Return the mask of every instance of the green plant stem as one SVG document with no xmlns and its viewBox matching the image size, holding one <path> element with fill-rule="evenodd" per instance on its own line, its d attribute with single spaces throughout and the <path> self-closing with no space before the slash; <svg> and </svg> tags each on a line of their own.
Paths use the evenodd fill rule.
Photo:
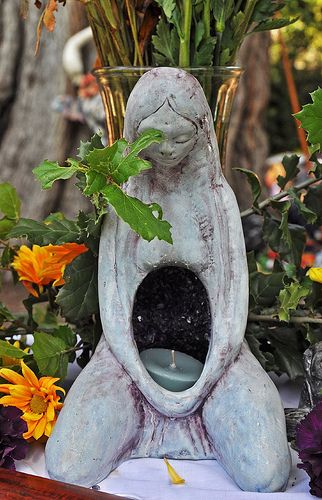
<svg viewBox="0 0 322 500">
<path fill-rule="evenodd" d="M 322 324 L 322 318 L 315 318 L 308 316 L 291 316 L 288 322 L 281 321 L 276 315 L 263 315 L 251 313 L 249 313 L 248 317 L 248 321 L 254 321 L 256 322 L 261 321 L 265 322 L 284 323 L 308 324 Z"/>
<path fill-rule="evenodd" d="M 244 11 L 244 17 L 243 22 L 239 23 L 234 33 L 233 39 L 234 41 L 234 48 L 231 54 L 230 59 L 230 63 L 235 63 L 236 58 L 237 56 L 237 52 L 244 38 L 251 23 L 251 20 L 258 0 L 249 0 L 246 4 Z"/>
<path fill-rule="evenodd" d="M 188 67 L 190 64 L 190 40 L 192 17 L 192 0 L 184 0 L 183 5 L 183 39 L 180 39 L 179 63 L 179 67 Z"/>
<path fill-rule="evenodd" d="M 209 38 L 210 36 L 210 0 L 204 0 L 203 16 L 203 20 L 205 32 L 205 38 Z"/>
<path fill-rule="evenodd" d="M 287 189 L 271 197 L 267 198 L 260 203 L 259 202 L 258 208 L 253 207 L 241 212 L 240 216 L 243 218 L 247 217 L 252 214 L 260 212 L 263 209 L 270 205 L 271 201 L 278 201 L 291 194 Z M 298 192 L 315 183 L 322 180 L 319 178 L 310 178 L 304 181 L 293 188 L 293 192 L 294 191 Z"/>
<path fill-rule="evenodd" d="M 140 66 L 144 66 L 143 60 L 140 49 L 138 38 L 136 22 L 135 10 L 133 6 L 130 2 L 129 0 L 126 0 L 126 7 L 128 14 L 132 34 L 135 48 L 134 63 L 135 67 L 136 66 L 138 62 Z"/>
</svg>

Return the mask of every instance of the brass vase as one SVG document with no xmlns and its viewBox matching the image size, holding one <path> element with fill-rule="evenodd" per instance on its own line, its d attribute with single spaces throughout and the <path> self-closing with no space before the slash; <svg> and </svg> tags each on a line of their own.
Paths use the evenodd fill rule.
<svg viewBox="0 0 322 500">
<path fill-rule="evenodd" d="M 232 107 L 240 76 L 242 72 L 241 68 L 237 67 L 198 67 L 184 69 L 195 76 L 202 85 L 214 118 L 215 130 L 218 142 L 219 149 L 222 167 L 224 168 L 228 129 Z M 122 137 L 126 104 L 130 93 L 138 80 L 143 74 L 153 68 L 147 67 L 107 67 L 96 69 L 94 72 L 98 82 L 105 110 L 108 143 L 111 144 L 116 140 Z"/>
</svg>

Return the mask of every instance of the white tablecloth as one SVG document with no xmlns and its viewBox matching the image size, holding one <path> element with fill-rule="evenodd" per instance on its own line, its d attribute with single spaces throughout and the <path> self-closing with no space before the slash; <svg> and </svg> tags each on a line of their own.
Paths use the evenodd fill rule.
<svg viewBox="0 0 322 500">
<path fill-rule="evenodd" d="M 147 500 L 251 500 L 259 499 L 264 500 L 301 500 L 313 498 L 309 493 L 308 477 L 304 471 L 297 469 L 296 465 L 298 461 L 297 453 L 292 450 L 293 467 L 286 492 L 269 494 L 245 492 L 240 490 L 215 460 L 192 461 L 188 460 L 170 460 L 175 469 L 187 482 L 182 485 L 174 485 L 170 483 L 164 462 L 160 459 L 133 459 L 124 463 L 109 475 L 110 476 L 98 485 L 101 491 L 122 495 L 132 499 Z M 17 471 L 48 477 L 45 466 L 43 445 L 35 444 L 31 449 L 26 459 L 17 463 Z M 298 402 L 299 386 L 281 377 L 277 382 L 285 407 L 296 407 Z"/>
</svg>

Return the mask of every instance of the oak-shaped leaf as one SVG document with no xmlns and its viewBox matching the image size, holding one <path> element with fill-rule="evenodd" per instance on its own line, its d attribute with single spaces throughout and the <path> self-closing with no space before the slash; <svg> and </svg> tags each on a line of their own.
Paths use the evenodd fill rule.
<svg viewBox="0 0 322 500">
<path fill-rule="evenodd" d="M 100 149 L 104 148 L 101 137 L 102 137 L 100 133 L 95 133 L 91 138 L 90 140 L 85 142 L 81 141 L 80 140 L 80 145 L 78 149 L 78 154 L 77 156 L 82 160 L 80 161 L 85 161 L 86 158 L 90 151 L 94 149 Z"/>
<path fill-rule="evenodd" d="M 56 300 L 62 310 L 63 315 L 69 322 L 77 322 L 93 314 L 98 312 L 98 308 L 97 259 L 90 250 L 78 257 L 70 264 L 66 268 L 64 275 L 65 283 L 57 295 Z"/>
<path fill-rule="evenodd" d="M 284 189 L 287 183 L 291 180 L 295 179 L 295 178 L 299 172 L 298 164 L 299 164 L 300 157 L 294 154 L 295 155 L 288 156 L 284 156 L 282 163 L 284 167 L 285 171 L 285 175 L 281 177 L 281 175 L 277 177 L 277 182 L 278 186 L 282 189 Z"/>
<path fill-rule="evenodd" d="M 280 292 L 278 298 L 280 305 L 278 314 L 280 320 L 288 322 L 290 319 L 290 310 L 296 310 L 302 298 L 306 297 L 310 292 L 310 288 L 304 284 L 300 284 L 299 282 L 293 282 L 290 284 L 285 286 Z"/>
<path fill-rule="evenodd" d="M 78 168 L 77 162 L 70 159 L 70 167 L 62 167 L 56 162 L 51 162 L 46 160 L 32 170 L 37 180 L 40 182 L 42 189 L 46 190 L 51 189 L 54 182 L 58 180 L 65 180 L 70 178 L 77 172 Z"/>
<path fill-rule="evenodd" d="M 322 125 L 321 127 L 322 119 L 322 88 L 318 88 L 318 89 L 310 94 L 312 99 L 312 104 L 307 104 L 303 106 L 302 110 L 294 115 L 301 123 L 302 128 L 306 130 L 307 134 L 308 140 L 312 145 L 320 145 L 322 148 Z"/>
<path fill-rule="evenodd" d="M 156 237 L 160 240 L 163 240 L 171 244 L 173 243 L 170 228 L 171 230 L 171 225 L 166 221 L 162 219 L 162 211 L 160 206 L 156 204 L 146 204 L 136 198 L 130 196 L 123 192 L 121 188 L 115 184 L 109 184 L 103 189 L 102 194 L 112 206 L 119 217 L 124 221 L 145 240 L 150 241 Z"/>
<path fill-rule="evenodd" d="M 128 180 L 130 176 L 138 175 L 140 172 L 152 168 L 149 162 L 138 157 L 138 154 L 153 143 L 160 143 L 164 138 L 162 132 L 151 129 L 143 132 L 134 142 L 129 145 L 125 139 L 118 140 L 111 146 L 101 149 L 93 149 L 86 157 L 86 161 L 88 165 L 89 169 L 86 173 L 87 179 L 87 186 L 84 194 L 97 192 L 101 191 L 103 187 L 103 177 L 110 178 L 117 184 L 122 184 Z M 96 179 L 92 172 L 97 173 L 99 177 Z"/>
<path fill-rule="evenodd" d="M 253 206 L 258 207 L 258 200 L 261 194 L 261 186 L 260 181 L 257 175 L 257 174 L 250 170 L 244 168 L 240 168 L 238 167 L 233 169 L 246 175 L 247 179 L 248 182 L 251 188 L 253 199 Z"/>
</svg>

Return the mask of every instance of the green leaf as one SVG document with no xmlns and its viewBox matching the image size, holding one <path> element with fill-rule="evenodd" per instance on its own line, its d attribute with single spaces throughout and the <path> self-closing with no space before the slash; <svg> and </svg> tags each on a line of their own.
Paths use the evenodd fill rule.
<svg viewBox="0 0 322 500">
<path fill-rule="evenodd" d="M 236 170 L 246 175 L 248 181 L 251 188 L 253 199 L 253 206 L 258 207 L 258 199 L 261 193 L 261 186 L 260 181 L 257 175 L 253 171 L 243 168 L 234 168 L 234 170 Z"/>
<path fill-rule="evenodd" d="M 111 178 L 118 184 L 122 184 L 128 180 L 130 176 L 137 175 L 142 171 L 151 168 L 151 164 L 147 161 L 139 158 L 138 154 L 153 143 L 160 143 L 164 138 L 163 134 L 156 130 L 151 129 L 143 132 L 133 144 L 129 144 L 123 139 L 115 142 L 112 146 L 101 149 L 93 149 L 86 157 L 90 170 L 86 173 L 87 179 L 87 186 L 84 193 L 92 193 L 98 190 L 101 191 L 106 183 L 106 178 Z M 106 177 L 104 182 L 102 175 Z M 98 173 L 98 178 L 94 175 Z"/>
<path fill-rule="evenodd" d="M 179 58 L 179 47 L 180 43 L 178 35 L 175 28 L 172 28 L 161 18 L 157 26 L 156 31 L 156 35 L 152 35 L 152 43 L 155 50 L 153 55 L 158 65 L 162 65 L 177 66 Z"/>
<path fill-rule="evenodd" d="M 306 206 L 299 198 L 296 193 L 292 192 L 294 193 L 293 201 L 294 203 L 297 207 L 300 212 L 309 224 L 313 224 L 316 220 L 317 218 L 317 214 L 308 208 Z"/>
<path fill-rule="evenodd" d="M 224 31 L 225 27 L 226 20 L 230 17 L 233 12 L 234 8 L 234 0 L 211 0 L 211 6 L 216 23 L 216 32 L 222 33 Z"/>
<path fill-rule="evenodd" d="M 18 221 L 20 214 L 20 209 L 21 203 L 15 188 L 11 184 L 7 183 L 0 183 L 0 210 L 6 219 L 10 219 L 14 221 Z"/>
<path fill-rule="evenodd" d="M 280 306 L 278 314 L 281 321 L 290 321 L 290 310 L 296 310 L 300 300 L 308 295 L 310 291 L 310 289 L 297 282 L 293 282 L 289 285 L 286 285 L 284 289 L 280 291 L 278 299 L 280 304 Z"/>
<path fill-rule="evenodd" d="M 90 141 L 85 142 L 81 141 L 80 143 L 80 147 L 78 149 L 78 154 L 77 156 L 82 160 L 80 161 L 85 161 L 86 158 L 90 151 L 94 149 L 99 149 L 104 148 L 104 146 L 101 139 L 101 135 L 97 133 L 96 133 L 91 137 Z"/>
<path fill-rule="evenodd" d="M 38 242 L 38 244 L 42 244 L 44 239 L 44 233 L 46 233 L 48 229 L 43 223 L 32 220 L 34 219 L 29 219 L 21 218 L 18 223 L 15 227 L 11 229 L 8 236 L 11 238 L 18 238 L 24 236 L 32 243 Z"/>
<path fill-rule="evenodd" d="M 295 17 L 297 18 L 290 19 L 284 18 L 272 19 L 268 19 L 259 23 L 254 29 L 249 32 L 250 33 L 269 31 L 282 28 L 290 25 L 296 22 L 299 18 L 300 17 Z"/>
<path fill-rule="evenodd" d="M 174 0 L 156 0 L 156 2 L 162 9 L 165 15 L 168 19 L 171 19 L 173 12 L 176 6 L 176 1 Z"/>
<path fill-rule="evenodd" d="M 301 122 L 301 124 L 303 129 L 305 129 L 308 135 L 308 141 L 313 145 L 319 144 L 321 149 L 322 145 L 322 125 L 321 127 L 322 119 L 322 89 L 318 87 L 318 89 L 310 94 L 312 98 L 313 103 L 311 104 L 304 105 L 301 111 L 293 115 Z"/>
<path fill-rule="evenodd" d="M 296 177 L 300 170 L 299 170 L 298 166 L 300 158 L 300 157 L 294 154 L 295 155 L 288 156 L 284 156 L 282 163 L 285 169 L 285 176 L 278 176 L 277 179 L 277 183 L 279 187 L 283 190 L 288 182 Z"/>
<path fill-rule="evenodd" d="M 27 238 L 30 243 L 42 245 L 53 244 L 61 244 L 71 242 L 77 242 L 80 237 L 80 230 L 76 223 L 67 219 L 59 220 L 52 220 L 52 222 L 46 224 L 29 219 L 21 218 L 16 226 L 10 231 L 9 236 L 12 238 L 16 238 L 24 236 Z"/>
<path fill-rule="evenodd" d="M 301 260 L 306 240 L 306 234 L 305 229 L 301 226 L 293 224 L 288 224 L 288 228 L 291 245 L 285 242 L 285 235 L 283 239 L 283 234 L 280 228 L 281 221 L 277 221 L 276 219 L 271 217 L 266 213 L 264 218 L 263 231 L 263 237 L 271 249 L 279 254 L 281 259 L 286 261 L 299 267 L 301 263 Z"/>
<path fill-rule="evenodd" d="M 70 327 L 66 325 L 62 325 L 53 331 L 52 335 L 56 338 L 60 338 L 64 342 L 66 347 L 70 348 L 74 347 L 77 341 L 77 339 L 76 335 Z"/>
<path fill-rule="evenodd" d="M 67 348 L 65 341 L 60 338 L 41 332 L 34 332 L 34 342 L 32 346 L 33 355 L 41 374 L 47 376 L 63 378 L 67 376 L 68 358 L 68 353 L 65 352 Z"/>
<path fill-rule="evenodd" d="M 122 191 L 120 187 L 114 184 L 106 186 L 102 192 L 103 195 L 106 199 L 113 207 L 118 216 L 131 226 L 130 227 L 147 241 L 151 241 L 156 237 L 169 243 L 173 243 L 170 230 L 172 226 L 166 221 L 162 220 L 162 215 L 160 218 L 161 208 L 156 204 L 148 205 L 137 199 L 129 196 Z M 154 215 L 155 210 L 159 212 L 158 217 Z"/>
<path fill-rule="evenodd" d="M 275 13 L 283 7 L 280 2 L 278 2 L 270 0 L 258 0 L 254 9 L 252 17 L 252 21 L 255 22 L 260 22 L 267 19 L 267 18 L 271 18 Z"/>
<path fill-rule="evenodd" d="M 322 225 L 322 183 L 314 186 L 310 186 L 304 199 L 304 203 L 306 207 L 316 215 L 316 222 L 318 225 Z"/>
<path fill-rule="evenodd" d="M 5 341 L 1 340 L 0 341 L 0 357 L 6 356 L 11 357 L 15 359 L 21 359 L 27 356 L 29 354 L 11 344 Z"/>
<path fill-rule="evenodd" d="M 289 248 L 292 244 L 292 243 L 288 222 L 288 214 L 291 207 L 291 202 L 287 200 L 288 201 L 272 201 L 271 204 L 272 208 L 279 211 L 281 215 L 281 219 L 280 223 L 279 228 L 281 231 L 281 241 L 284 242 Z"/>
<path fill-rule="evenodd" d="M 257 264 L 254 251 L 252 251 L 247 253 L 247 258 L 248 268 L 249 274 L 253 272 L 257 272 Z"/>
<path fill-rule="evenodd" d="M 89 196 L 95 193 L 99 192 L 103 189 L 107 182 L 106 180 L 106 176 L 93 170 L 89 170 L 86 174 L 86 186 L 84 190 L 83 191 L 84 195 Z"/>
<path fill-rule="evenodd" d="M 73 162 L 72 166 L 66 167 L 62 167 L 56 162 L 51 162 L 46 160 L 32 170 L 37 180 L 40 182 L 42 189 L 46 190 L 51 188 L 54 182 L 58 180 L 65 180 L 70 178 L 77 172 L 78 168 L 77 162 Z"/>
<path fill-rule="evenodd" d="M 97 268 L 97 259 L 90 250 L 78 257 L 69 265 L 68 265 L 64 274 L 65 284 L 60 290 L 56 298 L 56 301 L 62 309 L 63 316 L 69 321 L 73 322 L 78 321 L 91 315 L 98 312 Z"/>
<path fill-rule="evenodd" d="M 8 219 L 5 217 L 0 220 L 0 238 L 4 240 L 8 239 L 10 231 L 13 229 L 16 224 L 12 219 Z"/>
<path fill-rule="evenodd" d="M 289 377 L 292 380 L 303 376 L 303 348 L 300 344 L 295 331 L 293 327 L 288 329 L 284 328 L 278 327 L 270 331 L 267 337 L 274 351 L 275 362 L 280 368 L 281 372 L 285 372 Z"/>
<path fill-rule="evenodd" d="M 213 58 L 214 48 L 216 44 L 216 39 L 215 37 L 211 37 L 202 42 L 199 48 L 195 51 L 193 59 L 193 66 L 211 66 L 212 64 Z"/>
<path fill-rule="evenodd" d="M 250 275 L 250 295 L 252 300 L 251 303 L 256 306 L 257 305 L 269 307 L 273 305 L 276 301 L 277 296 L 284 285 L 285 272 L 275 272 L 270 274 L 266 274 L 258 272 L 252 272 Z"/>
</svg>

